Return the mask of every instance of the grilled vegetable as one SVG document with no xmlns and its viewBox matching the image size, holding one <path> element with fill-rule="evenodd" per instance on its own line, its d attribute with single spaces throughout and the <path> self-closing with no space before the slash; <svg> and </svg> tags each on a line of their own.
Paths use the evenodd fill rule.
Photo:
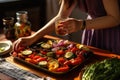
<svg viewBox="0 0 120 80">
<path fill-rule="evenodd" d="M 25 50 L 21 52 L 23 55 L 28 55 L 32 54 L 32 51 L 30 50 Z"/>
<path fill-rule="evenodd" d="M 42 41 L 36 42 L 37 43 L 30 45 L 32 46 L 24 47 L 19 47 L 19 49 L 15 52 L 12 53 L 13 56 L 23 60 L 26 62 L 33 64 L 40 67 L 40 68 L 44 68 L 46 70 L 52 72 L 56 72 L 54 73 L 58 72 L 59 73 L 64 72 L 62 73 L 67 72 L 77 67 L 78 66 L 88 58 L 89 58 L 91 54 L 88 49 L 84 48 L 84 46 L 80 44 L 72 43 L 67 40 L 54 40 L 50 39 L 50 40 L 43 39 Z"/>
<path fill-rule="evenodd" d="M 69 66 L 67 65 L 64 66 L 56 69 L 57 72 L 65 72 L 69 70 Z"/>
<path fill-rule="evenodd" d="M 42 42 L 41 47 L 47 49 L 51 48 L 51 45 L 47 43 L 43 43 Z"/>
<path fill-rule="evenodd" d="M 70 59 L 74 57 L 74 54 L 71 52 L 66 52 L 65 54 L 65 58 Z"/>
<path fill-rule="evenodd" d="M 55 71 L 59 66 L 59 64 L 57 60 L 52 60 L 48 62 L 48 67 L 49 71 Z"/>
<path fill-rule="evenodd" d="M 46 53 L 47 57 L 51 57 L 54 58 L 55 57 L 55 53 L 53 52 L 48 52 Z"/>
<path fill-rule="evenodd" d="M 47 61 L 41 61 L 37 64 L 42 67 L 46 67 L 47 65 Z"/>
</svg>

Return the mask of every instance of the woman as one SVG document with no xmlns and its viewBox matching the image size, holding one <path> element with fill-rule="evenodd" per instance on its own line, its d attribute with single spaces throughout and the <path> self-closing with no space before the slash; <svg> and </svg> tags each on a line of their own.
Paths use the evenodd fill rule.
<svg viewBox="0 0 120 80">
<path fill-rule="evenodd" d="M 84 30 L 83 34 L 82 39 L 83 44 L 94 46 L 99 48 L 111 51 L 115 53 L 120 53 L 120 44 L 119 46 L 120 38 L 120 19 L 119 21 L 120 17 L 119 0 L 61 0 L 61 6 L 59 11 L 57 15 L 41 29 L 39 30 L 34 34 L 28 37 L 19 38 L 19 39 L 14 42 L 14 49 L 17 50 L 18 46 L 25 46 L 30 45 L 32 44 L 43 36 L 47 34 L 53 32 L 51 31 L 55 30 L 55 21 L 59 18 L 65 18 L 69 17 L 72 11 L 76 6 L 76 5 L 79 6 L 82 11 L 84 11 L 89 14 L 92 18 L 92 19 L 81 20 L 81 19 L 68 18 L 68 19 L 62 22 L 61 22 L 59 26 L 64 27 L 64 29 L 68 29 L 68 33 L 71 33 L 80 30 Z"/>
</svg>

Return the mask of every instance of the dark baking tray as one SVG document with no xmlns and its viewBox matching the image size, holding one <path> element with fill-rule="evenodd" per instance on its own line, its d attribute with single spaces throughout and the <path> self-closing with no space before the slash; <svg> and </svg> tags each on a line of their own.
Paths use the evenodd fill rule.
<svg viewBox="0 0 120 80">
<path fill-rule="evenodd" d="M 18 57 L 14 57 L 13 55 L 15 61 L 19 61 L 21 63 L 26 64 L 24 65 L 29 66 L 41 71 L 43 71 L 49 74 L 57 75 L 61 75 L 66 74 L 72 71 L 78 67 L 82 66 L 88 59 L 89 61 L 89 58 L 93 56 L 93 55 L 92 51 L 91 54 L 81 63 L 80 64 L 73 67 L 69 70 L 65 72 L 54 72 L 50 71 L 47 69 L 43 67 L 41 67 L 37 65 L 27 62 L 24 60 Z M 47 38 L 43 38 L 38 41 L 36 43 L 41 41 L 54 40 L 52 39 Z M 12 55 L 12 52 L 9 54 Z M 70 43 L 74 43 L 75 42 L 72 42 Z M 61 40 L 60 38 L 59 40 Z M 75 44 L 76 44 L 77 43 L 75 43 Z"/>
</svg>

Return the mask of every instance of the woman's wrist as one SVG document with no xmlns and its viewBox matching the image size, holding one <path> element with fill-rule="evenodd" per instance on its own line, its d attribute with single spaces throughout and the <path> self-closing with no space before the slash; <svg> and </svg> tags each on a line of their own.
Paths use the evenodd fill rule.
<svg viewBox="0 0 120 80">
<path fill-rule="evenodd" d="M 32 43 L 36 42 L 38 38 L 36 33 L 32 34 L 29 38 L 30 38 Z"/>
<path fill-rule="evenodd" d="M 75 28 L 76 26 L 75 30 L 76 28 L 76 32 L 77 31 L 81 30 L 82 21 L 77 19 L 76 20 Z"/>
<path fill-rule="evenodd" d="M 76 23 L 76 30 L 84 30 L 86 27 L 86 21 L 84 20 L 77 20 Z"/>
</svg>

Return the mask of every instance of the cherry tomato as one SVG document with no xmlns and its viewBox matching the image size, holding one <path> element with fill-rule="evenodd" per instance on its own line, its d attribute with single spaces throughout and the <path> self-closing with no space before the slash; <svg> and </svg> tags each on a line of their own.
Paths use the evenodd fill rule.
<svg viewBox="0 0 120 80">
<path fill-rule="evenodd" d="M 58 55 L 63 55 L 65 52 L 62 50 L 57 50 L 56 53 Z"/>
<path fill-rule="evenodd" d="M 69 66 L 67 65 L 64 66 L 56 69 L 57 72 L 65 72 L 69 70 Z"/>
<path fill-rule="evenodd" d="M 62 64 L 67 65 L 71 65 L 71 61 L 69 60 L 67 60 Z"/>
<path fill-rule="evenodd" d="M 74 53 L 79 49 L 77 47 L 73 47 L 72 49 L 71 47 L 71 51 Z"/>
<path fill-rule="evenodd" d="M 36 61 L 38 62 L 42 61 L 46 61 L 47 59 L 43 57 L 39 57 L 41 58 L 37 58 Z"/>
<path fill-rule="evenodd" d="M 47 59 L 38 55 L 36 55 L 32 57 L 30 62 L 34 64 L 38 64 L 40 61 L 44 61 L 47 60 Z"/>
<path fill-rule="evenodd" d="M 36 55 L 33 57 L 34 60 L 40 58 L 42 56 Z"/>
<path fill-rule="evenodd" d="M 37 53 L 35 52 L 34 52 L 31 54 L 27 56 L 32 59 L 35 55 Z"/>
<path fill-rule="evenodd" d="M 34 64 L 38 64 L 38 61 L 37 60 L 31 59 L 29 62 Z"/>
<path fill-rule="evenodd" d="M 58 57 L 58 61 L 61 65 L 62 64 L 66 61 L 64 57 L 60 57 L 59 59 Z"/>
<path fill-rule="evenodd" d="M 70 60 L 72 65 L 77 65 L 81 63 L 82 61 L 82 59 L 78 57 L 74 59 L 72 59 Z"/>
<path fill-rule="evenodd" d="M 17 52 L 14 51 L 12 54 L 13 57 L 17 57 L 18 53 L 17 55 Z"/>
<path fill-rule="evenodd" d="M 41 51 L 40 50 L 41 54 L 45 55 L 46 54 L 48 53 L 42 50 Z"/>
</svg>

